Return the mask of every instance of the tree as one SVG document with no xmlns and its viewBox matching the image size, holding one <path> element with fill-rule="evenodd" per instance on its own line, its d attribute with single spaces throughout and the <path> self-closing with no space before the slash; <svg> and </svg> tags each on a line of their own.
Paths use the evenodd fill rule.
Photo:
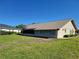
<svg viewBox="0 0 79 59">
<path fill-rule="evenodd" d="M 33 22 L 32 24 L 37 24 Z"/>
<path fill-rule="evenodd" d="M 16 28 L 20 28 L 20 29 L 24 28 L 25 25 L 24 24 L 20 24 L 16 26 Z"/>
</svg>

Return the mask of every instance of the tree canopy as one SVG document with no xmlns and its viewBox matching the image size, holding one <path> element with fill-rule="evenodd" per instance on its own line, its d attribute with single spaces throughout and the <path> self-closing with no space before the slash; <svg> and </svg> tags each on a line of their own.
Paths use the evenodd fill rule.
<svg viewBox="0 0 79 59">
<path fill-rule="evenodd" d="M 16 28 L 20 28 L 20 29 L 24 28 L 25 25 L 24 24 L 20 24 L 16 26 Z"/>
</svg>

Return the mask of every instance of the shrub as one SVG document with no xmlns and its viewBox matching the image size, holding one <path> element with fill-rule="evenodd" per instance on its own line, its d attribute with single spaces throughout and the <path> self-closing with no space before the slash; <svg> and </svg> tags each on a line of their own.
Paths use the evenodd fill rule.
<svg viewBox="0 0 79 59">
<path fill-rule="evenodd" d="M 64 37 L 73 37 L 77 36 L 77 34 L 73 35 L 73 34 L 69 35 L 64 35 Z"/>
<path fill-rule="evenodd" d="M 0 31 L 0 35 L 5 35 L 10 33 L 4 31 Z"/>
<path fill-rule="evenodd" d="M 68 37 L 68 35 L 64 35 L 64 37 Z"/>
</svg>

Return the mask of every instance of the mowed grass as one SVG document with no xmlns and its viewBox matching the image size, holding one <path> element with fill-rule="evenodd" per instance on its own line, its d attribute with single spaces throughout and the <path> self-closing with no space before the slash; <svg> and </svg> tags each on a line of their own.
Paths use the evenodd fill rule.
<svg viewBox="0 0 79 59">
<path fill-rule="evenodd" d="M 52 39 L 38 38 L 30 37 L 26 36 L 12 35 L 0 35 L 0 59 L 79 59 L 79 37 L 77 37 L 66 39 Z"/>
</svg>

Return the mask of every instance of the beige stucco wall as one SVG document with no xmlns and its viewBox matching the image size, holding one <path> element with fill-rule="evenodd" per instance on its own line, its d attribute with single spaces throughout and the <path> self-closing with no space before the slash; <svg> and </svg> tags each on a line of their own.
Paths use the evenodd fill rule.
<svg viewBox="0 0 79 59">
<path fill-rule="evenodd" d="M 75 29 L 71 21 L 68 22 L 68 23 L 63 26 L 60 30 L 58 30 L 57 38 L 63 38 L 65 36 L 63 35 L 68 35 L 73 34 L 74 35 L 76 30 Z M 73 32 L 70 32 L 71 31 Z"/>
</svg>

